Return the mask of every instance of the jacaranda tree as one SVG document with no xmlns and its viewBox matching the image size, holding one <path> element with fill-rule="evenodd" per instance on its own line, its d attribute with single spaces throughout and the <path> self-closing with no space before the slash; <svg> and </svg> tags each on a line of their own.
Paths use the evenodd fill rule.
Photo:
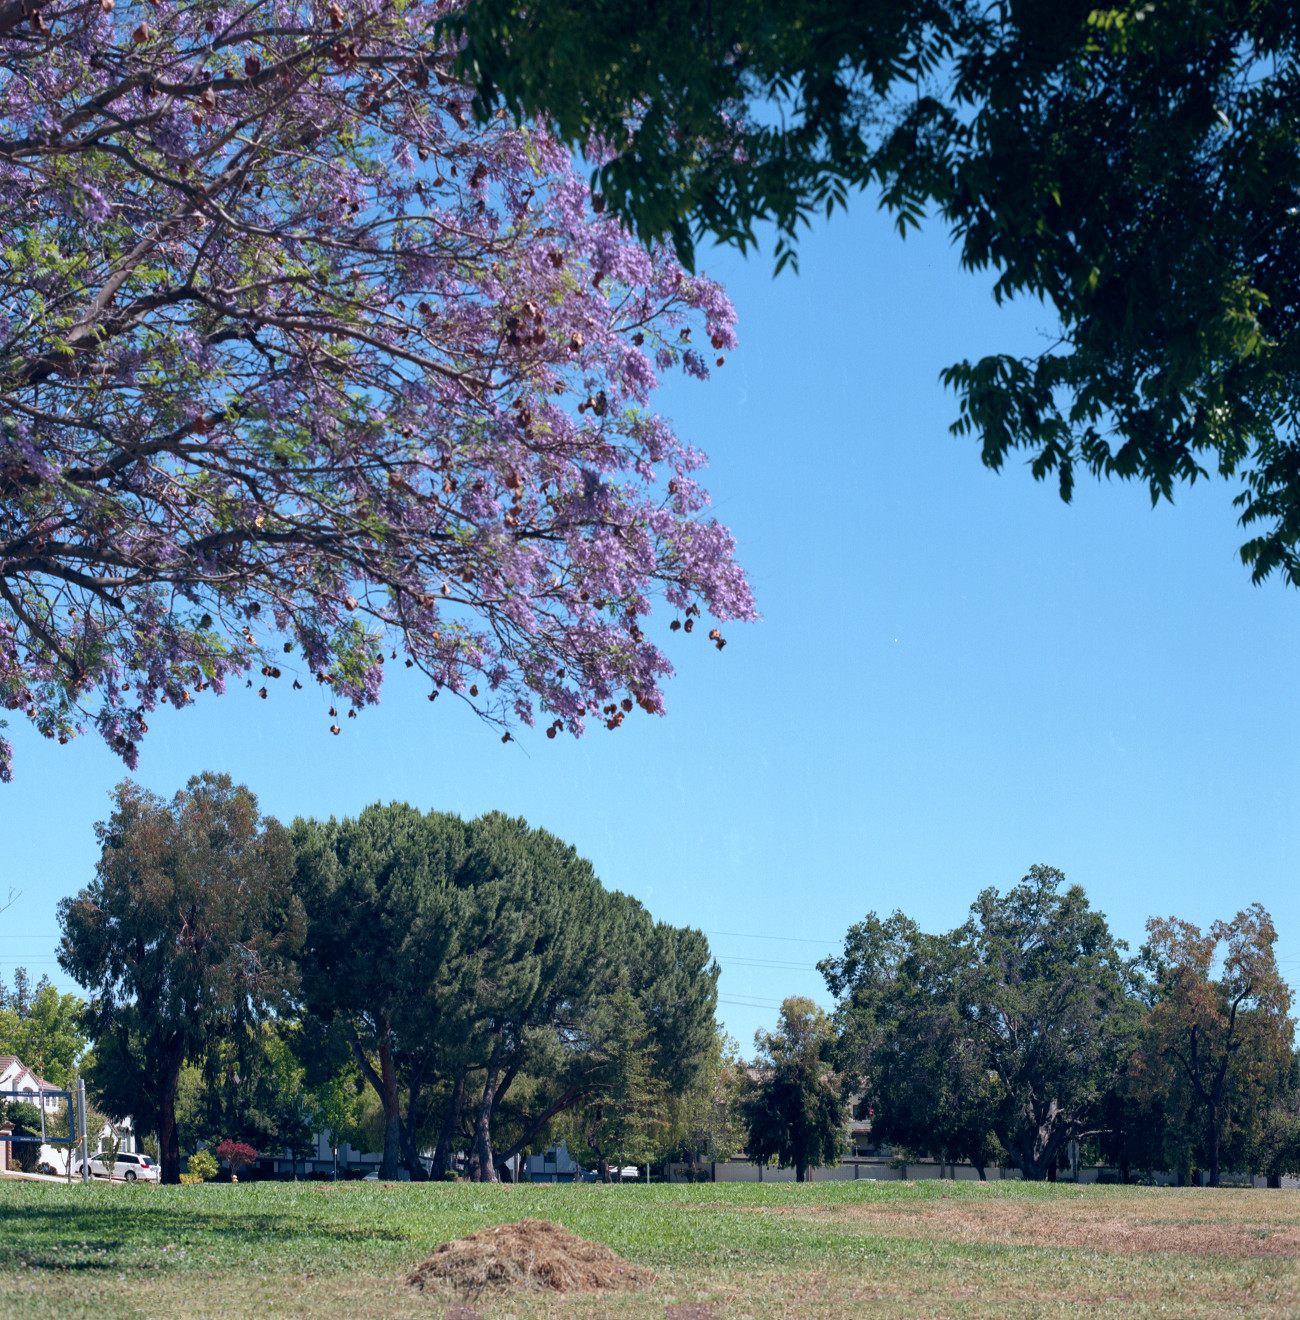
<svg viewBox="0 0 1300 1320">
<path fill-rule="evenodd" d="M 92 725 L 130 766 L 158 701 L 181 707 L 240 678 L 267 696 L 278 679 L 315 679 L 354 710 L 376 700 L 387 660 L 402 660 L 503 728 L 543 716 L 551 735 L 598 715 L 613 729 L 635 706 L 660 713 L 668 658 L 642 628 L 658 593 L 690 632 L 703 608 L 722 620 L 755 616 L 728 530 L 706 516 L 698 455 L 646 408 L 659 374 L 676 366 L 699 378 L 734 342 L 732 308 L 719 287 L 627 237 L 552 139 L 496 118 L 472 128 L 469 93 L 449 78 L 450 56 L 433 32 L 446 0 L 257 0 L 233 10 L 212 0 L 33 0 L 0 6 L 0 689 L 0 701 L 61 742 Z M 11 747 L 0 739 L 0 779 L 10 777 Z"/>
</svg>

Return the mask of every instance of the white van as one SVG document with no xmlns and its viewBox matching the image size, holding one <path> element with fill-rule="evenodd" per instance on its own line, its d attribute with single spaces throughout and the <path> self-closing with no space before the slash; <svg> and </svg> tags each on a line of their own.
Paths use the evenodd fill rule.
<svg viewBox="0 0 1300 1320">
<path fill-rule="evenodd" d="M 89 1162 L 89 1170 L 92 1177 L 100 1177 L 129 1182 L 160 1182 L 160 1170 L 148 1155 L 120 1152 L 117 1156 L 111 1175 L 99 1154 L 92 1155 Z M 74 1161 L 73 1176 L 78 1178 L 81 1173 L 81 1162 L 78 1156 Z"/>
</svg>

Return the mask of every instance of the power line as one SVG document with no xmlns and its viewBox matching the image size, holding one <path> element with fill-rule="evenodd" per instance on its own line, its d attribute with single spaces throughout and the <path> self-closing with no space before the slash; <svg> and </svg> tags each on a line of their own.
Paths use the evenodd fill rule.
<svg viewBox="0 0 1300 1320">
<path fill-rule="evenodd" d="M 714 955 L 721 963 L 753 967 L 792 969 L 810 971 L 818 970 L 816 965 L 785 961 L 769 960 L 723 955 Z"/>
<path fill-rule="evenodd" d="M 818 944 L 824 946 L 829 945 L 833 946 L 842 942 L 842 936 L 834 939 L 820 939 L 735 932 L 713 931 L 703 931 L 705 935 L 713 936 L 782 941 L 787 942 L 797 942 Z"/>
</svg>

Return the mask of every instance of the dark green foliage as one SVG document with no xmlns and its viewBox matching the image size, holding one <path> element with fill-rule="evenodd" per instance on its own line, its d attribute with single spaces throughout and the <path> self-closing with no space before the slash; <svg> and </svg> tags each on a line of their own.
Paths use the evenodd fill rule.
<svg viewBox="0 0 1300 1320">
<path fill-rule="evenodd" d="M 852 986 L 852 997 L 840 1014 L 845 1030 L 838 1052 L 844 1068 L 869 1079 L 859 1117 L 870 1118 L 873 1142 L 948 1161 L 969 1161 L 982 1175 L 987 1165 L 1000 1163 L 1006 1154 L 996 1133 L 1004 1089 L 962 1012 L 961 982 L 973 955 L 965 939 L 926 935 L 898 912 L 883 922 L 873 914 L 850 930 L 843 958 L 822 964 L 833 993 L 841 996 Z"/>
<path fill-rule="evenodd" d="M 201 1145 L 212 1148 L 227 1137 L 279 1156 L 284 1151 L 295 1163 L 312 1149 L 317 1113 L 293 1047 L 296 1026 L 282 1019 L 260 1023 L 256 1028 L 214 1041 L 183 1077 L 176 1110 L 182 1150 L 194 1151 Z"/>
<path fill-rule="evenodd" d="M 528 1105 L 516 1114 L 503 1160 L 525 1151 L 553 1118 L 579 1105 L 640 1115 L 641 1129 L 634 1142 L 629 1134 L 622 1139 L 627 1152 L 634 1146 L 648 1160 L 652 1133 L 662 1122 L 661 1096 L 690 1088 L 714 1048 L 717 965 L 711 961 L 706 938 L 698 931 L 657 923 L 636 899 L 603 890 L 587 917 L 593 937 L 589 957 L 570 973 L 570 992 L 553 1000 L 545 1020 L 537 1019 L 510 1053 L 496 1101 L 500 1113 L 512 1082 L 521 1076 L 532 1081 Z M 647 1064 L 644 1077 L 625 1095 L 617 1057 L 631 1047 L 625 1038 L 619 1045 L 612 1004 L 630 995 L 632 1018 L 643 1024 Z M 548 853 L 559 843 L 541 831 L 534 831 L 530 845 Z"/>
<path fill-rule="evenodd" d="M 601 1091 L 606 1061 L 600 1051 L 601 1002 L 620 985 L 632 996 L 654 1043 L 656 1078 L 666 1086 L 688 1083 L 708 1051 L 717 981 L 702 935 L 655 924 L 638 902 L 603 889 L 588 862 L 555 836 L 497 812 L 470 822 L 393 804 L 368 808 L 355 820 L 294 823 L 300 891 L 311 918 L 302 957 L 303 1001 L 309 1012 L 346 1035 L 359 1068 L 383 1102 L 386 1121 L 384 1177 L 394 1176 L 400 1158 L 416 1179 L 425 1175 L 417 1148 L 433 1143 L 435 1177 L 445 1173 L 457 1146 L 469 1149 L 472 1176 L 495 1181 L 500 1163 L 527 1148 L 551 1119 Z M 504 1156 L 493 1149 L 495 1128 L 505 1128 L 511 1140 Z"/>
<path fill-rule="evenodd" d="M 594 132 L 616 153 L 597 173 L 607 201 L 646 239 L 671 238 L 689 265 L 696 236 L 709 234 L 745 247 L 755 241 L 755 221 L 774 220 L 788 242 L 813 212 L 845 203 L 849 189 L 869 177 L 875 127 L 869 121 L 873 106 L 899 79 L 903 60 L 925 43 L 928 23 L 946 20 L 953 6 L 928 0 L 903 5 L 864 0 L 720 0 L 705 7 L 680 0 L 649 4 L 648 0 L 549 0 L 525 6 L 514 0 L 475 0 L 447 20 L 470 39 L 459 69 L 478 88 L 478 111 L 486 115 L 499 98 L 519 116 L 544 115 L 565 142 L 584 150 Z M 746 108 L 772 101 L 787 113 L 749 115 Z"/>
<path fill-rule="evenodd" d="M 753 1068 L 758 1078 L 741 1104 L 749 1135 L 746 1149 L 751 1160 L 762 1164 L 776 1158 L 781 1167 L 794 1166 L 799 1183 L 807 1180 L 810 1169 L 835 1163 L 843 1152 L 847 1135 L 848 1108 L 840 1077 L 833 1072 L 834 1027 L 829 1017 L 809 999 L 790 997 L 783 1002 L 778 1029 L 772 1033 L 761 1031 L 755 1036 L 759 1052 Z"/>
<path fill-rule="evenodd" d="M 360 1069 L 382 1100 L 385 1116 L 383 1178 L 393 1179 L 403 1158 L 413 1178 L 423 1172 L 415 1154 L 415 1137 L 424 1120 L 425 1087 L 436 1065 L 432 1054 L 462 1048 L 469 1029 L 463 1007 L 474 981 L 473 949 L 465 947 L 468 898 L 454 880 L 466 852 L 465 827 L 457 818 L 437 813 L 424 814 L 403 804 L 374 805 L 354 820 L 295 821 L 292 830 L 299 893 L 310 918 L 300 960 L 303 1002 L 310 1013 L 341 1029 Z"/>
<path fill-rule="evenodd" d="M 613 993 L 603 998 L 587 1019 L 594 1038 L 586 1059 L 589 1097 L 577 1114 L 573 1126 L 581 1142 L 570 1144 L 594 1157 L 603 1181 L 610 1181 L 612 1168 L 620 1170 L 628 1164 L 648 1163 L 656 1151 L 658 1134 L 666 1123 L 666 1088 L 656 1065 L 658 1050 L 637 1000 L 622 983 Z"/>
<path fill-rule="evenodd" d="M 1239 478 L 1241 520 L 1251 533 L 1241 552 L 1257 581 L 1274 571 L 1300 582 L 1300 371 L 1300 243 L 1300 23 L 1292 0 L 1208 0 L 1099 7 L 1090 0 L 1028 0 L 994 6 L 963 0 L 719 0 L 704 6 L 683 0 L 475 0 L 447 21 L 469 38 L 459 68 L 478 87 L 480 114 L 501 100 L 518 114 L 541 115 L 575 148 L 602 139 L 614 152 L 594 172 L 608 203 L 647 240 L 669 236 L 686 259 L 703 235 L 747 246 L 760 220 L 776 224 L 779 263 L 790 255 L 800 226 L 865 185 L 875 189 L 903 232 L 932 216 L 951 230 L 966 267 L 996 271 L 996 296 L 1030 295 L 1056 310 L 1060 338 L 1029 358 L 995 355 L 954 365 L 944 375 L 960 396 L 959 430 L 978 434 L 985 463 L 997 469 L 1018 449 L 1070 499 L 1077 470 L 1144 481 L 1154 499 L 1171 499 L 1176 485 L 1216 473 Z"/>
<path fill-rule="evenodd" d="M 95 994 L 86 1016 L 95 1051 L 86 1082 L 109 1113 L 133 1116 L 139 1131 L 158 1130 L 163 1181 L 179 1181 L 180 1149 L 176 1120 L 177 1088 L 184 1062 L 206 1055 L 217 1040 L 237 1040 L 284 1000 L 293 980 L 291 958 L 302 938 L 303 908 L 292 891 L 293 862 L 287 833 L 274 819 L 261 817 L 253 794 L 224 775 L 198 775 L 168 803 L 128 781 L 116 788 L 111 818 L 95 827 L 101 850 L 94 882 L 58 906 L 63 935 L 58 958 L 63 969 Z"/>
<path fill-rule="evenodd" d="M 42 1129 L 41 1112 L 37 1105 L 25 1101 L 11 1100 L 0 1109 L 6 1120 L 14 1125 L 13 1135 L 19 1137 L 39 1137 Z M 35 1141 L 14 1141 L 6 1144 L 11 1153 L 11 1163 L 22 1172 L 34 1172 L 38 1163 L 40 1143 Z"/>
<path fill-rule="evenodd" d="M 873 914 L 849 931 L 843 955 L 820 964 L 832 992 L 843 999 L 839 1012 L 847 1051 L 865 1081 L 875 1130 L 883 1139 L 983 1165 L 1004 1154 L 1029 1180 L 1046 1177 L 1066 1143 L 1104 1131 L 1106 1106 L 1133 1050 L 1140 1011 L 1137 976 L 1100 914 L 1092 911 L 1078 885 L 1061 891 L 1065 878 L 1053 868 L 1037 866 L 1006 896 L 990 889 L 980 894 L 967 924 L 943 936 L 927 936 L 900 913 L 883 923 Z"/>
</svg>

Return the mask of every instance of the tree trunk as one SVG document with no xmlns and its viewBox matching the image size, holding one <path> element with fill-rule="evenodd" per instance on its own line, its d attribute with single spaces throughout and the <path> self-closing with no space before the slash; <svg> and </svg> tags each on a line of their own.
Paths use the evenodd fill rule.
<svg viewBox="0 0 1300 1320">
<path fill-rule="evenodd" d="M 179 1137 L 175 1111 L 179 1080 L 184 1058 L 184 1041 L 180 1035 L 175 1035 L 167 1049 L 159 1099 L 159 1135 L 160 1179 L 163 1184 L 179 1185 L 181 1171 Z"/>
<path fill-rule="evenodd" d="M 1127 1185 L 1131 1182 L 1131 1165 L 1129 1159 L 1125 1158 L 1120 1161 L 1120 1176 L 1122 1184 Z"/>
<path fill-rule="evenodd" d="M 360 1044 L 358 1037 L 352 1031 L 350 1042 L 359 1069 L 375 1090 L 383 1107 L 385 1119 L 384 1149 L 379 1175 L 383 1180 L 392 1181 L 397 1179 L 400 1159 L 400 1143 L 401 1131 L 400 1102 L 392 1053 L 390 1029 L 385 1025 L 380 1032 L 377 1052 L 380 1060 L 380 1072 L 376 1073 Z"/>
<path fill-rule="evenodd" d="M 381 1038 L 378 1051 L 383 1089 L 381 1095 L 385 1117 L 385 1133 L 383 1157 L 379 1176 L 384 1180 L 393 1181 L 397 1180 L 400 1162 L 401 1128 L 400 1101 L 392 1050 L 390 1033 L 385 1031 Z"/>
<path fill-rule="evenodd" d="M 457 1074 L 448 1108 L 435 1150 L 432 1177 L 443 1180 L 454 1168 L 454 1154 L 453 1145 L 458 1127 L 465 1093 L 467 1067 L 461 1067 Z"/>
<path fill-rule="evenodd" d="M 427 1181 L 429 1176 L 419 1155 L 416 1143 L 420 1120 L 419 1099 L 424 1073 L 423 1063 L 412 1062 L 407 1113 L 407 1119 L 401 1130 L 403 1159 L 412 1181 Z"/>
<path fill-rule="evenodd" d="M 1219 1184 L 1220 1174 L 1220 1111 L 1217 1103 L 1212 1103 L 1209 1107 L 1209 1153 L 1210 1157 L 1209 1180 L 1208 1185 L 1217 1188 Z"/>
<path fill-rule="evenodd" d="M 499 1037 L 486 1067 L 483 1094 L 475 1127 L 474 1141 L 471 1150 L 471 1163 L 475 1180 L 494 1183 L 499 1181 L 492 1154 L 491 1143 L 491 1115 L 500 1072 L 501 1042 Z"/>
<path fill-rule="evenodd" d="M 801 1161 L 796 1163 L 796 1181 L 801 1183 L 808 1181 L 808 1163 Z"/>
<path fill-rule="evenodd" d="M 977 1169 L 978 1177 L 980 1181 L 987 1181 L 986 1172 L 986 1166 L 981 1164 L 973 1166 Z"/>
<path fill-rule="evenodd" d="M 1050 1121 L 1046 1123 L 1040 1123 L 1033 1129 L 1023 1131 L 1018 1142 L 1019 1152 L 1018 1166 L 1024 1181 L 1056 1181 L 1056 1162 L 1065 1134 L 1061 1133 L 1054 1122 Z"/>
</svg>

